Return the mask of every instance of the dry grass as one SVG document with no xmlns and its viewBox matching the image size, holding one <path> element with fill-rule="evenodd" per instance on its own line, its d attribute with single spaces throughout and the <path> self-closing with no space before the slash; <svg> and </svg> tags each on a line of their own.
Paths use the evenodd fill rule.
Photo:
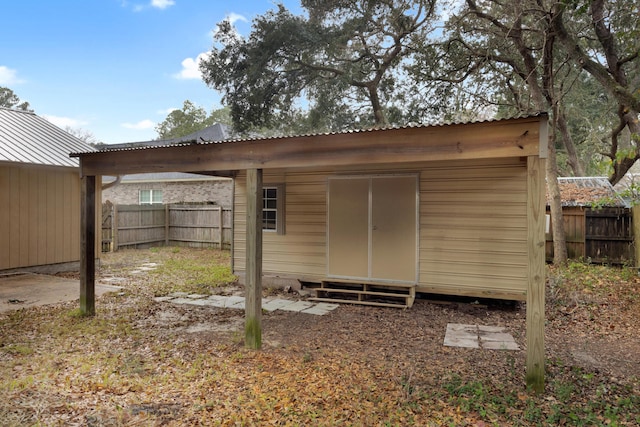
<svg viewBox="0 0 640 427">
<path fill-rule="evenodd" d="M 547 340 L 548 371 L 546 392 L 538 397 L 527 392 L 524 385 L 524 352 L 483 351 L 442 347 L 442 333 L 448 321 L 504 325 L 524 344 L 524 308 L 477 307 L 466 304 L 433 305 L 421 300 L 410 310 L 344 306 L 326 316 L 276 312 L 264 315 L 264 350 L 257 352 L 242 348 L 242 311 L 180 306 L 154 302 L 153 297 L 177 291 L 210 294 L 237 291 L 228 268 L 228 252 L 166 248 L 107 254 L 98 277 L 121 279 L 122 291 L 100 297 L 95 318 L 78 316 L 77 302 L 10 312 L 0 316 L 0 419 L 3 426 L 46 425 L 120 426 L 177 425 L 455 425 L 639 425 L 640 417 L 638 341 L 639 283 L 634 271 L 579 265 L 550 271 Z M 131 273 L 144 263 L 158 263 L 153 272 Z"/>
</svg>

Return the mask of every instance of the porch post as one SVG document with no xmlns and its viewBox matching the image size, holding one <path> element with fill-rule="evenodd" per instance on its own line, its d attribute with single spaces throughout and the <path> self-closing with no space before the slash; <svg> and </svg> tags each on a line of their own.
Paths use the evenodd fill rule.
<svg viewBox="0 0 640 427">
<path fill-rule="evenodd" d="M 545 160 L 535 156 L 529 156 L 527 160 L 527 236 L 528 270 L 527 275 L 528 283 L 526 301 L 526 340 L 527 344 L 526 353 L 526 385 L 537 393 L 544 392 L 545 353 L 544 342 L 545 312 L 545 205 L 544 201 L 545 187 Z"/>
<path fill-rule="evenodd" d="M 262 169 L 249 169 L 247 175 L 246 251 L 245 306 L 245 346 L 249 348 L 261 349 L 262 315 L 262 199 Z"/>
<path fill-rule="evenodd" d="M 95 257 L 96 237 L 95 233 L 96 227 L 96 206 L 95 202 L 96 194 L 96 176 L 82 176 L 81 181 L 81 229 L 80 262 L 80 310 L 83 315 L 95 315 Z"/>
</svg>

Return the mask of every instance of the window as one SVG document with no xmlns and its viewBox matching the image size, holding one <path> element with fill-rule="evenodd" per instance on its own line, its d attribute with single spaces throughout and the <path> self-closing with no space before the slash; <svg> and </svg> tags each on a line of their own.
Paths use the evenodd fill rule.
<svg viewBox="0 0 640 427">
<path fill-rule="evenodd" d="M 139 204 L 143 205 L 154 204 L 163 204 L 162 195 L 162 190 L 139 190 Z"/>
<path fill-rule="evenodd" d="M 276 232 L 278 234 L 284 234 L 284 185 L 273 185 L 269 186 L 263 187 L 263 203 L 262 214 L 263 224 L 262 229 L 266 231 Z"/>
</svg>

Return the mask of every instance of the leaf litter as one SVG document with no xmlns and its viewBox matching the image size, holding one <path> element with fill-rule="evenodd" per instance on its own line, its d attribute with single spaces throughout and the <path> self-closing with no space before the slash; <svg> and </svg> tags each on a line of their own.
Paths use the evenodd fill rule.
<svg viewBox="0 0 640 427">
<path fill-rule="evenodd" d="M 640 421 L 640 343 L 639 338 L 640 281 L 635 270 L 573 263 L 564 268 L 548 268 L 546 347 L 547 370 L 545 392 L 539 395 L 527 392 L 524 380 L 526 351 L 502 351 L 443 347 L 445 329 L 449 322 L 501 326 L 514 336 L 521 349 L 526 349 L 525 304 L 505 304 L 494 300 L 473 304 L 459 300 L 437 303 L 419 298 L 410 310 L 344 305 L 324 316 L 278 311 L 263 314 L 263 350 L 254 352 L 243 347 L 243 311 L 155 302 L 152 298 L 178 291 L 205 294 L 233 294 L 242 290 L 228 273 L 229 253 L 208 249 L 156 248 L 105 254 L 97 278 L 117 278 L 123 290 L 98 298 L 96 317 L 80 317 L 76 302 L 11 311 L 0 316 L 0 421 L 7 426 L 40 425 L 76 426 L 183 425 L 343 425 L 366 426 L 384 425 L 465 426 L 514 425 L 638 425 Z M 158 269 L 132 274 L 143 263 L 157 263 Z M 303 298 L 280 290 L 264 290 L 283 298 Z"/>
</svg>

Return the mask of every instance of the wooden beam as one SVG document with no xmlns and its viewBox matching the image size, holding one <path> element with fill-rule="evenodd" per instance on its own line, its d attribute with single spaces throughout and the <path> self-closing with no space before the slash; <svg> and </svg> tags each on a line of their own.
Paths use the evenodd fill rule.
<svg viewBox="0 0 640 427">
<path fill-rule="evenodd" d="M 529 156 L 527 163 L 527 240 L 528 262 L 527 281 L 528 279 L 526 314 L 526 385 L 538 394 L 544 391 L 545 352 L 544 343 L 545 313 L 545 203 L 545 167 L 544 160 L 536 156 Z"/>
<path fill-rule="evenodd" d="M 299 167 L 352 166 L 363 164 L 388 164 L 410 162 L 536 156 L 540 154 L 540 133 L 545 131 L 547 125 L 541 125 L 541 116 L 524 119 L 517 119 L 456 125 L 400 128 L 383 130 L 367 130 L 355 132 L 228 142 L 171 146 L 134 150 L 122 150 L 80 154 L 83 165 L 83 173 L 93 175 L 118 175 L 143 172 L 189 172 L 207 170 L 214 171 Z"/>
<path fill-rule="evenodd" d="M 262 195 L 262 169 L 248 169 L 247 174 L 247 180 L 246 257 L 245 302 L 245 346 L 254 349 L 261 349 L 262 319 Z"/>
<path fill-rule="evenodd" d="M 80 260 L 80 310 L 83 315 L 95 315 L 95 278 L 96 230 L 96 177 L 84 175 L 81 179 L 81 237 Z"/>
</svg>

